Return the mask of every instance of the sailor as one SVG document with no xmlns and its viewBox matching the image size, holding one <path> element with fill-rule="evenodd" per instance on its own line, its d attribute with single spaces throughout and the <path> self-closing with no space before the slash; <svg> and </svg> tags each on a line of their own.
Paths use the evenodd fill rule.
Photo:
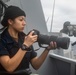
<svg viewBox="0 0 76 75">
<path fill-rule="evenodd" d="M 18 75 L 22 74 L 20 75 L 29 75 L 30 71 L 29 68 L 29 64 L 31 64 L 34 69 L 37 70 L 38 70 L 43 63 L 47 56 L 50 50 L 55 49 L 56 47 L 56 42 L 50 42 L 50 44 L 42 53 L 39 57 L 37 57 L 37 53 L 34 50 L 33 46 L 32 46 L 35 41 L 36 43 L 38 36 L 39 35 L 33 35 L 34 31 L 32 31 L 28 34 L 30 35 L 26 35 L 24 32 L 24 29 L 26 25 L 26 15 L 24 11 L 18 7 L 16 6 L 8 6 L 8 7 L 5 12 L 3 18 L 1 22 L 1 25 L 4 27 L 2 28 L 3 30 L 1 34 L 0 45 L 0 73 L 2 74 L 9 75 L 13 74 L 14 75 L 14 74 Z"/>
</svg>

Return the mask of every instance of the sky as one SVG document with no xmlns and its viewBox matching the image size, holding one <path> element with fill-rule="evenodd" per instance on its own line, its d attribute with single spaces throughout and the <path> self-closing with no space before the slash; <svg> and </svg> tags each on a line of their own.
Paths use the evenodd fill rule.
<svg viewBox="0 0 76 75">
<path fill-rule="evenodd" d="M 55 32 L 59 32 L 63 27 L 64 22 L 68 21 L 72 24 L 76 24 L 76 0 L 55 0 L 55 4 L 54 8 L 55 6 L 54 10 L 54 14 L 53 12 L 53 8 L 54 0 L 41 0 L 42 5 L 44 14 L 47 27 L 48 31 L 51 32 L 49 31 Z M 52 19 L 52 15 L 53 13 L 53 17 Z M 52 23 L 52 24 L 51 25 L 51 23 Z M 52 27 L 51 28 L 51 26 L 52 26 Z"/>
</svg>

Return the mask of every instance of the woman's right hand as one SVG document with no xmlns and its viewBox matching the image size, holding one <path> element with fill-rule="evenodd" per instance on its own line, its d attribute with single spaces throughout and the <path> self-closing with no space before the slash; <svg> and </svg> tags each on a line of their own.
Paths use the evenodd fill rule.
<svg viewBox="0 0 76 75">
<path fill-rule="evenodd" d="M 28 47 L 30 47 L 33 43 L 37 41 L 37 39 L 38 35 L 33 35 L 34 33 L 34 31 L 32 31 L 25 37 L 24 41 L 23 45 L 24 44 Z"/>
</svg>

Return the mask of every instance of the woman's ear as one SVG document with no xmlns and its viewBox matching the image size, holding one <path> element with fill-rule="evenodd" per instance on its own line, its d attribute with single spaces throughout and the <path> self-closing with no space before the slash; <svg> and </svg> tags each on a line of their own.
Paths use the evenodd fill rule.
<svg viewBox="0 0 76 75">
<path fill-rule="evenodd" d="M 11 25 L 12 25 L 13 21 L 12 19 L 8 19 L 8 24 Z"/>
</svg>

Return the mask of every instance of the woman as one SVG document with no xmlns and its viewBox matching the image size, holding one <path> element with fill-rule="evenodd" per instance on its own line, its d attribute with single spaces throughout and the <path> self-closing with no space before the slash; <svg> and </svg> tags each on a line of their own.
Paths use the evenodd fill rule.
<svg viewBox="0 0 76 75">
<path fill-rule="evenodd" d="M 24 71 L 28 68 L 29 68 L 29 63 L 32 63 L 30 64 L 34 67 L 33 68 L 37 70 L 38 69 L 39 69 L 42 64 L 46 58 L 46 57 L 48 53 L 51 49 L 55 49 L 56 47 L 56 42 L 51 42 L 50 44 L 43 52 L 39 57 L 37 57 L 37 53 L 34 50 L 32 44 L 33 46 L 33 43 L 37 41 L 37 37 L 38 37 L 37 35 L 33 35 L 34 31 L 32 31 L 27 35 L 25 35 L 25 33 L 23 31 L 26 24 L 25 17 L 26 19 L 26 15 L 23 10 L 22 11 L 19 7 L 15 6 L 9 6 L 6 10 L 1 23 L 4 28 L 2 29 L 4 29 L 2 33 L 1 34 L 0 49 L 0 71 L 4 73 L 7 73 L 7 75 L 9 74 L 9 75 L 13 73 L 13 74 L 16 73 L 20 74 L 19 72 L 23 73 L 24 72 L 24 75 L 29 75 L 25 73 Z"/>
</svg>

